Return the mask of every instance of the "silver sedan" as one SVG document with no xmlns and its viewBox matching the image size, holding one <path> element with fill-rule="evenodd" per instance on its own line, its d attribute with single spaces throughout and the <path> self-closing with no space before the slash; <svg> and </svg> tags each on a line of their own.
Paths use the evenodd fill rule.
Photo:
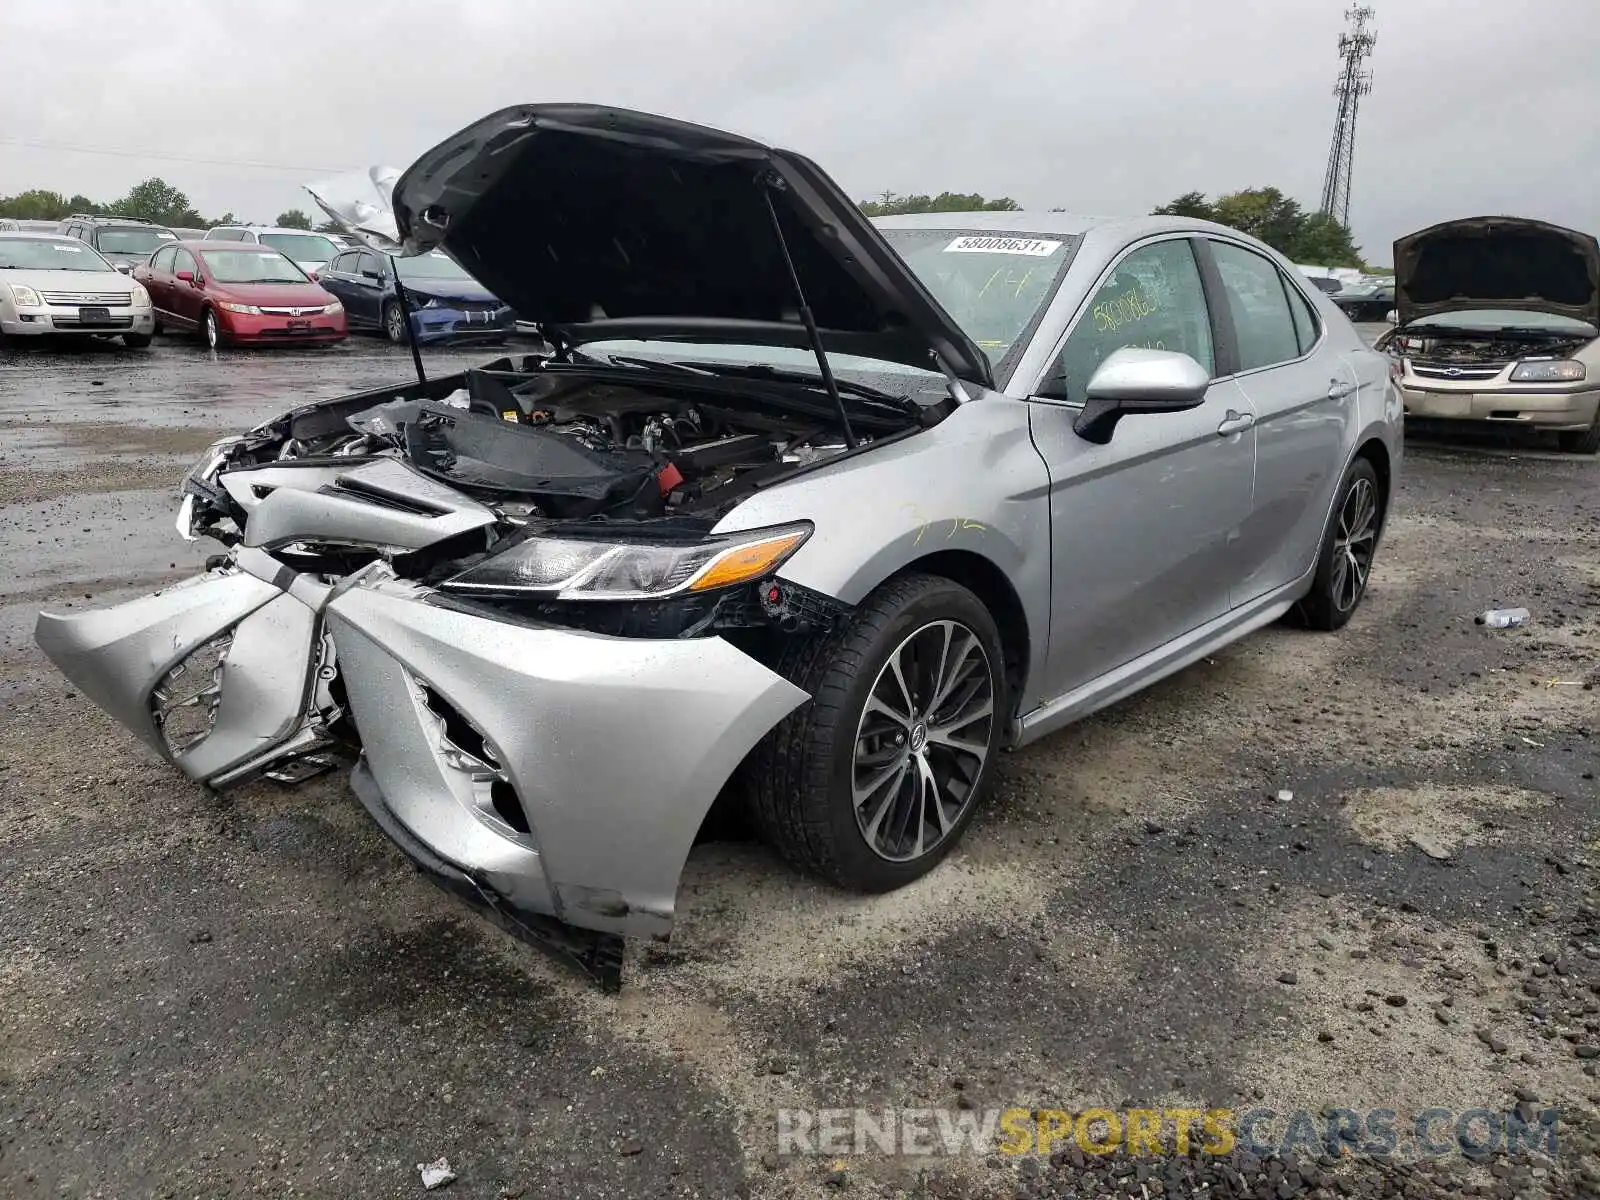
<svg viewBox="0 0 1600 1200">
<path fill-rule="evenodd" d="M 541 330 L 551 353 L 305 406 L 214 448 L 186 483 L 179 529 L 227 546 L 226 561 L 188 586 L 98 613 L 40 616 L 37 640 L 71 680 L 192 777 L 220 787 L 265 773 L 293 779 L 354 753 L 353 790 L 380 826 L 434 878 L 529 940 L 558 947 L 614 983 L 621 936 L 666 934 L 685 857 L 715 797 L 739 797 L 779 854 L 849 889 L 885 891 L 924 875 L 957 845 L 994 777 L 997 756 L 1094 711 L 1283 616 L 1333 632 L 1358 609 L 1384 527 L 1401 457 L 1401 401 L 1387 363 L 1300 272 L 1264 245 L 1225 227 L 1169 217 L 1096 222 L 1053 213 L 950 213 L 872 222 L 808 159 L 733 135 L 641 113 L 577 106 L 527 106 L 491 114 L 423 156 L 394 185 L 393 210 L 406 254 L 441 249 Z"/>
</svg>

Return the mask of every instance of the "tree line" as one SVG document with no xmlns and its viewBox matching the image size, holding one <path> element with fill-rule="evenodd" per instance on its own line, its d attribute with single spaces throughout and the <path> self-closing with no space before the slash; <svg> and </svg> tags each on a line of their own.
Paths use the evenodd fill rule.
<svg viewBox="0 0 1600 1200">
<path fill-rule="evenodd" d="M 1210 200 L 1201 192 L 1186 192 L 1153 212 L 1206 219 L 1241 230 L 1264 241 L 1295 262 L 1311 265 L 1365 267 L 1349 228 L 1325 213 L 1309 212 L 1274 186 L 1239 190 Z M 214 218 L 203 218 L 184 193 L 161 178 L 153 177 L 135 185 L 124 198 L 100 203 L 78 193 L 67 198 L 54 191 L 35 189 L 0 198 L 0 217 L 37 220 L 60 220 L 72 214 L 134 217 L 170 227 L 199 228 L 242 223 L 231 211 Z M 1011 197 L 988 198 L 978 193 L 952 193 L 900 195 L 887 191 L 859 206 L 868 217 L 938 212 L 1017 211 L 1022 207 Z M 292 209 L 277 215 L 275 226 L 312 230 L 313 221 L 303 210 Z M 338 226 L 328 221 L 315 227 L 324 232 L 338 232 Z"/>
<path fill-rule="evenodd" d="M 130 217 L 174 228 L 209 228 L 220 225 L 248 224 L 230 211 L 213 218 L 203 217 L 193 206 L 185 193 L 158 177 L 152 177 L 132 187 L 127 195 L 109 202 L 93 200 L 81 194 L 66 196 L 47 189 L 32 189 L 12 195 L 0 196 L 0 217 L 22 220 L 58 221 L 72 215 Z M 273 224 L 284 228 L 313 229 L 312 219 L 302 210 L 291 209 L 278 215 Z M 339 227 L 330 221 L 316 228 L 325 232 L 337 232 Z"/>
<path fill-rule="evenodd" d="M 1217 222 L 1255 236 L 1298 264 L 1325 266 L 1366 268 L 1350 229 L 1327 214 L 1307 211 L 1275 187 L 1245 189 L 1210 200 L 1201 192 L 1188 192 L 1153 210 L 1153 215 L 1178 215 Z M 981 195 L 944 192 L 936 196 L 921 195 L 901 196 L 886 192 L 875 200 L 859 202 L 868 217 L 937 212 L 1016 211 L 1022 207 L 1010 197 L 988 198 Z"/>
</svg>

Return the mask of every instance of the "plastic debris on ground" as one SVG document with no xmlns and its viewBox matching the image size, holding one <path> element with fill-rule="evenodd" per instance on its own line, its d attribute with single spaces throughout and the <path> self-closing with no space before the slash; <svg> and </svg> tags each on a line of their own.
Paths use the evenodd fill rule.
<svg viewBox="0 0 1600 1200">
<path fill-rule="evenodd" d="M 442 1156 L 431 1163 L 417 1165 L 424 1188 L 431 1191 L 448 1185 L 457 1179 L 457 1175 L 451 1168 L 446 1157 Z"/>
<path fill-rule="evenodd" d="M 1526 608 L 1488 610 L 1475 619 L 1476 624 L 1491 628 L 1507 628 L 1521 626 L 1529 620 L 1530 614 Z"/>
</svg>

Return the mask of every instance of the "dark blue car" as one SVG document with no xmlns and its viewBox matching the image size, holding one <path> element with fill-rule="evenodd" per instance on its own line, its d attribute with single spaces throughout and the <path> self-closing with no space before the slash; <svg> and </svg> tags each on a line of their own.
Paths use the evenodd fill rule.
<svg viewBox="0 0 1600 1200">
<path fill-rule="evenodd" d="M 364 248 L 339 254 L 319 273 L 317 282 L 342 302 L 350 330 L 375 329 L 397 344 L 407 340 L 393 273 L 397 262 L 411 312 L 412 326 L 420 343 L 435 341 L 463 334 L 513 333 L 516 313 L 448 258 L 437 250 L 415 257 L 394 259 Z"/>
</svg>

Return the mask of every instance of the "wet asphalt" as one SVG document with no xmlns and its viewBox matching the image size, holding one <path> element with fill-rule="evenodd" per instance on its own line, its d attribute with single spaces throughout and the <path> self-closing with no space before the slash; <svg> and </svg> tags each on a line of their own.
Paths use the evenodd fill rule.
<svg viewBox="0 0 1600 1200">
<path fill-rule="evenodd" d="M 1006 758 L 991 803 L 947 865 L 902 893 L 865 900 L 812 884 L 736 833 L 699 845 L 689 863 L 671 944 L 630 948 L 624 992 L 606 997 L 470 915 L 419 877 L 367 820 L 338 777 L 210 795 L 161 764 L 55 674 L 30 641 L 37 609 L 110 603 L 186 575 L 216 546 L 186 546 L 171 529 L 177 479 L 210 440 L 302 402 L 408 377 L 407 355 L 359 338 L 331 350 L 217 353 L 165 339 L 146 351 L 0 349 L 0 692 L 0 1196 L 422 1196 L 418 1164 L 448 1156 L 458 1197 L 1576 1195 L 1594 1186 L 1600 1047 L 1600 464 L 1512 436 L 1412 440 L 1369 596 L 1350 627 L 1332 636 L 1271 627 L 1087 722 Z M 1560 1108 L 1560 1148 L 1552 1158 L 1405 1162 L 1323 1154 L 1100 1158 L 1063 1141 L 1050 1156 L 777 1156 L 777 1109 L 1196 1107 L 1291 1111 L 1393 1108 L 1402 1114 L 1518 1105 Z M 1526 628 L 1491 632 L 1472 623 L 1485 607 L 1530 608 Z M 429 354 L 430 371 L 483 361 L 498 350 Z"/>
</svg>

